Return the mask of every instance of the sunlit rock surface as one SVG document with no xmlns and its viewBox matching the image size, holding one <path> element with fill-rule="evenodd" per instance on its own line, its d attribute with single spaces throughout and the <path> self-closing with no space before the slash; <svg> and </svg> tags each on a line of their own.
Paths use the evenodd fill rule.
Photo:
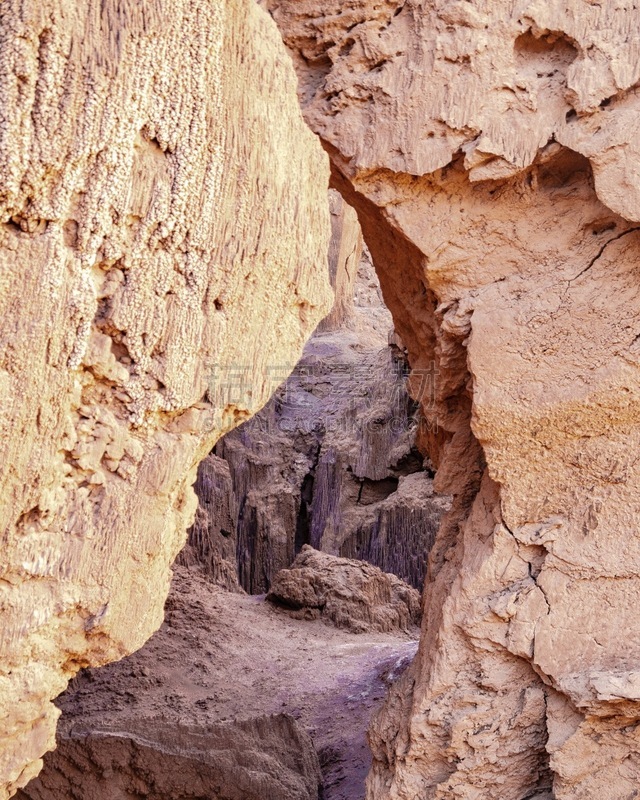
<svg viewBox="0 0 640 800">
<path fill-rule="evenodd" d="M 273 390 L 266 365 L 297 360 L 304 341 L 330 307 L 326 262 L 330 223 L 326 197 L 328 170 L 322 150 L 302 121 L 295 94 L 295 76 L 273 21 L 249 0 L 214 2 L 10 0 L 2 5 L 0 96 L 3 111 L 0 126 L 0 344 L 2 557 L 0 564 L 0 797 L 6 797 L 38 771 L 40 755 L 53 746 L 57 711 L 50 702 L 80 667 L 108 662 L 138 648 L 161 623 L 172 563 L 197 509 L 192 485 L 197 464 L 222 433 L 260 408 Z M 232 404 L 225 400 L 225 380 L 240 367 L 248 377 L 247 392 Z"/>
<path fill-rule="evenodd" d="M 394 691 L 370 732 L 375 761 L 368 785 L 368 800 L 454 798 L 493 800 L 627 798 L 636 791 L 640 774 L 640 626 L 636 609 L 640 586 L 640 473 L 636 467 L 640 423 L 640 299 L 638 277 L 640 200 L 638 10 L 633 3 L 537 2 L 354 1 L 350 3 L 274 0 L 267 3 L 290 49 L 300 78 L 300 99 L 307 121 L 321 136 L 332 161 L 334 185 L 356 210 L 397 330 L 407 348 L 417 399 L 425 371 L 436 375 L 435 396 L 422 406 L 430 429 L 420 443 L 437 469 L 435 488 L 454 497 L 430 555 L 420 652 L 411 670 Z"/>
</svg>

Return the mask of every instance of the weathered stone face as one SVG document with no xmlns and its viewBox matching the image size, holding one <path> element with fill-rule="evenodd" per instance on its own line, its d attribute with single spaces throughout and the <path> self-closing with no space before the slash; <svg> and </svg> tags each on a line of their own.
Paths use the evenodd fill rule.
<svg viewBox="0 0 640 800">
<path fill-rule="evenodd" d="M 420 620 L 420 593 L 393 574 L 387 573 L 366 562 L 329 555 L 305 545 L 289 568 L 281 569 L 275 577 L 266 598 L 295 617 L 302 619 L 322 618 L 325 622 L 350 630 L 355 633 L 403 631 L 418 627 Z"/>
<path fill-rule="evenodd" d="M 637 276 L 640 214 L 637 141 L 639 63 L 630 40 L 640 18 L 632 4 L 536 3 L 355 2 L 348 7 L 273 0 L 270 8 L 291 50 L 301 79 L 300 97 L 308 122 L 322 136 L 333 163 L 334 184 L 356 209 L 389 306 L 414 368 L 412 385 L 433 428 L 422 443 L 438 466 L 435 486 L 455 499 L 432 550 L 420 655 L 370 732 L 375 764 L 368 783 L 370 800 L 456 797 L 513 800 L 552 793 L 560 800 L 629 796 L 640 775 L 640 695 L 637 677 L 640 641 L 636 602 L 640 588 L 640 475 L 635 465 L 640 426 L 640 299 Z M 425 375 L 435 375 L 434 390 L 424 393 Z"/>
<path fill-rule="evenodd" d="M 104 663 L 138 648 L 160 624 L 172 563 L 195 511 L 194 469 L 221 433 L 263 406 L 272 390 L 266 368 L 271 363 L 295 363 L 304 340 L 331 305 L 325 265 L 329 234 L 326 157 L 302 121 L 295 95 L 295 77 L 273 22 L 249 0 L 214 2 L 73 2 L 6 2 L 2 14 L 0 189 L 0 346 L 2 505 L 0 716 L 0 797 L 6 797 L 38 770 L 38 758 L 52 745 L 57 712 L 50 702 L 82 665 Z M 239 370 L 246 392 L 230 400 L 226 393 Z"/>
</svg>

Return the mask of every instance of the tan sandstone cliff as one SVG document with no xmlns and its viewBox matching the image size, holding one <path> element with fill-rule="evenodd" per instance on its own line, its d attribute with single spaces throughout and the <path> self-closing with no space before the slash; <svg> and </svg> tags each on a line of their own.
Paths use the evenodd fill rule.
<svg viewBox="0 0 640 800">
<path fill-rule="evenodd" d="M 6 0 L 1 7 L 0 52 L 0 263 L 0 427 L 2 531 L 0 573 L 0 797 L 5 798 L 37 772 L 40 756 L 53 745 L 57 711 L 50 702 L 80 667 L 111 661 L 139 647 L 160 624 L 173 561 L 197 506 L 192 488 L 196 465 L 223 432 L 261 407 L 272 391 L 269 365 L 294 362 L 306 337 L 331 305 L 325 266 L 329 234 L 326 157 L 302 121 L 295 94 L 295 76 L 275 26 L 250 0 L 102 0 Z"/>
<path fill-rule="evenodd" d="M 357 211 L 397 329 L 409 351 L 413 390 L 433 428 L 422 444 L 438 468 L 435 486 L 455 499 L 430 555 L 421 646 L 413 667 L 395 688 L 370 732 L 375 763 L 368 784 L 369 800 L 517 800 L 554 797 L 558 800 L 625 799 L 636 795 L 640 777 L 640 626 L 636 603 L 640 592 L 640 472 L 636 466 L 640 432 L 640 159 L 638 131 L 640 116 L 640 12 L 632 2 L 461 0 L 353 0 L 347 4 L 312 0 L 268 0 L 290 50 L 300 78 L 300 98 L 307 121 L 322 138 L 332 160 L 334 184 Z"/>
</svg>

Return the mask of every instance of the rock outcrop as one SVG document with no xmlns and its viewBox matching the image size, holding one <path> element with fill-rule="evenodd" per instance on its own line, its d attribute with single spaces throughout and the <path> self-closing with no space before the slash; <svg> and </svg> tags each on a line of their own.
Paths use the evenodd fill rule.
<svg viewBox="0 0 640 800">
<path fill-rule="evenodd" d="M 315 550 L 306 544 L 291 566 L 277 573 L 266 599 L 302 618 L 320 618 L 356 633 L 370 631 L 387 632 L 395 630 L 407 630 L 418 625 L 420 621 L 420 593 L 395 576 L 365 562 L 337 557 Z"/>
<path fill-rule="evenodd" d="M 374 764 L 368 787 L 369 800 L 458 798 L 490 800 L 628 798 L 637 790 L 640 767 L 640 626 L 635 606 L 640 587 L 640 473 L 636 465 L 640 425 L 640 302 L 637 267 L 640 247 L 640 154 L 637 135 L 640 69 L 637 40 L 640 12 L 634 3 L 396 1 L 317 4 L 316 0 L 270 0 L 268 5 L 290 49 L 300 78 L 300 97 L 307 122 L 321 136 L 332 160 L 333 182 L 357 213 L 397 329 L 408 350 L 413 396 L 421 402 L 427 425 L 420 443 L 437 469 L 435 487 L 454 498 L 430 555 L 421 645 L 416 661 L 371 729 Z"/>
<path fill-rule="evenodd" d="M 331 312 L 320 323 L 316 331 L 332 331 L 348 325 L 353 322 L 355 288 L 362 264 L 363 252 L 363 242 L 362 233 L 355 210 L 345 202 L 337 191 L 329 189 L 329 198 L 332 232 L 328 256 L 330 279 L 334 292 L 334 302 Z"/>
<path fill-rule="evenodd" d="M 172 563 L 195 513 L 194 468 L 222 433 L 260 408 L 273 390 L 267 366 L 296 360 L 306 337 L 330 307 L 325 267 L 329 233 L 326 158 L 301 118 L 295 95 L 295 76 L 273 22 L 249 0 L 125 1 L 9 0 L 2 7 L 0 98 L 3 110 L 0 131 L 0 342 L 2 557 L 0 572 L 0 797 L 5 798 L 37 772 L 40 756 L 53 745 L 57 709 L 50 703 L 80 667 L 116 659 L 141 645 L 161 623 Z M 237 373 L 243 374 L 242 392 L 235 392 Z"/>
<path fill-rule="evenodd" d="M 421 588 L 425 575 L 426 557 L 449 499 L 434 496 L 432 479 L 414 445 L 420 424 L 406 389 L 405 363 L 389 346 L 371 345 L 367 338 L 345 330 L 317 335 L 309 342 L 292 376 L 257 416 L 223 438 L 214 452 L 227 462 L 232 479 L 236 514 L 232 535 L 237 538 L 239 583 L 250 593 L 266 592 L 277 571 L 290 565 L 304 544 L 326 552 L 367 560 Z M 210 536 L 220 538 L 216 528 Z"/>
</svg>

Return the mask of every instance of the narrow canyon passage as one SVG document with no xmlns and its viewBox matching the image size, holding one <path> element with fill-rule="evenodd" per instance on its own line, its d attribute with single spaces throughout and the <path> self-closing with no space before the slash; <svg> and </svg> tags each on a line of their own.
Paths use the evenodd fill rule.
<svg viewBox="0 0 640 800">
<path fill-rule="evenodd" d="M 3 0 L 0 22 L 0 800 L 170 800 L 633 800 L 640 792 L 640 125 L 640 6 L 630 0 Z"/>
<path fill-rule="evenodd" d="M 234 800 L 363 800 L 372 755 L 365 734 L 388 689 L 404 672 L 416 653 L 427 556 L 450 500 L 433 492 L 433 471 L 416 446 L 421 433 L 419 408 L 406 392 L 408 368 L 403 343 L 395 333 L 356 216 L 335 191 L 330 193 L 333 226 L 329 266 L 336 295 L 333 308 L 309 341 L 293 373 L 256 417 L 224 436 L 200 466 L 196 488 L 200 504 L 185 548 L 179 556 L 161 630 L 141 650 L 118 664 L 81 673 L 58 702 L 63 713 L 56 752 L 46 755 L 43 773 L 18 794 L 19 800 L 47 800 L 216 798 Z"/>
<path fill-rule="evenodd" d="M 213 577 L 225 585 L 239 584 L 249 594 L 266 592 L 276 571 L 289 566 L 304 544 L 337 555 L 365 560 L 397 575 L 421 591 L 425 577 L 427 556 L 449 499 L 434 495 L 432 469 L 418 448 L 423 422 L 416 402 L 408 395 L 406 381 L 409 370 L 405 348 L 395 332 L 354 211 L 333 190 L 330 194 L 333 228 L 329 265 L 336 294 L 334 309 L 313 334 L 292 374 L 256 416 L 222 438 L 200 469 L 196 490 L 202 498 L 193 531 L 179 561 L 206 561 Z M 292 371 L 287 365 L 276 365 L 280 373 Z M 229 391 L 242 392 L 240 384 L 229 387 Z M 428 385 L 425 394 L 435 389 Z"/>
<path fill-rule="evenodd" d="M 418 632 L 355 633 L 330 626 L 319 620 L 295 619 L 261 599 L 214 587 L 203 572 L 177 567 L 162 628 L 143 649 L 121 662 L 80 675 L 59 702 L 63 712 L 56 751 L 47 755 L 42 773 L 17 796 L 23 800 L 124 800 L 142 797 L 158 800 L 226 798 L 236 800 L 361 800 L 372 757 L 364 736 L 372 710 L 378 708 L 389 685 L 398 678 L 416 652 Z"/>
</svg>

